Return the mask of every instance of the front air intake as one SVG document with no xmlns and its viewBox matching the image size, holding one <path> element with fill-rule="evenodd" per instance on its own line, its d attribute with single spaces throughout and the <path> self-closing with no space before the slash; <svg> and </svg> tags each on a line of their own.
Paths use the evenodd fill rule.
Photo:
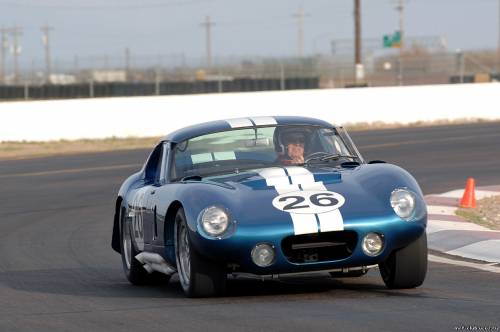
<svg viewBox="0 0 500 332">
<path fill-rule="evenodd" d="M 287 259 L 292 263 L 309 263 L 340 260 L 347 258 L 351 255 L 355 248 L 358 240 L 358 236 L 356 232 L 352 231 L 337 231 L 331 232 L 299 235 L 290 236 L 282 240 L 282 250 Z"/>
</svg>

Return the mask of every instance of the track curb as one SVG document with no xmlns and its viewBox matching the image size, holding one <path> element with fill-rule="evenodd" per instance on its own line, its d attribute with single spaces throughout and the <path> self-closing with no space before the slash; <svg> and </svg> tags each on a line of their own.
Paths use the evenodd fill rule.
<svg viewBox="0 0 500 332">
<path fill-rule="evenodd" d="M 429 195 L 425 196 L 428 212 L 428 219 L 427 232 L 429 249 L 448 255 L 492 263 L 500 263 L 500 231 L 495 231 L 468 221 L 454 213 L 458 209 L 460 196 L 462 197 L 464 190 L 454 190 L 445 193 Z M 496 196 L 500 195 L 500 186 L 489 186 L 487 187 L 479 187 L 476 191 L 476 197 L 480 199 L 485 197 Z"/>
</svg>

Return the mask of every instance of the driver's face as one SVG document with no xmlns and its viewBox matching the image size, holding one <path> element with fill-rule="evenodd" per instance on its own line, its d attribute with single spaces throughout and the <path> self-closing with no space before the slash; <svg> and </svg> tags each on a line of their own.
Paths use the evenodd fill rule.
<svg viewBox="0 0 500 332">
<path fill-rule="evenodd" d="M 287 146 L 287 150 L 289 157 L 293 159 L 294 161 L 299 160 L 296 162 L 303 162 L 304 152 L 304 143 L 300 143 L 296 142 L 294 143 L 289 143 Z"/>
<path fill-rule="evenodd" d="M 286 144 L 288 157 L 292 159 L 293 163 L 303 163 L 304 161 L 304 146 L 305 138 L 303 135 L 299 134 L 290 134 L 286 139 Z"/>
</svg>

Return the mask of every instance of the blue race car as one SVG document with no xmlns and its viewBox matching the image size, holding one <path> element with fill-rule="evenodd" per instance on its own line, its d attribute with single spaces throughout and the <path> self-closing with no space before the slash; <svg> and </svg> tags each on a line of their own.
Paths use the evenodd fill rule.
<svg viewBox="0 0 500 332">
<path fill-rule="evenodd" d="M 264 277 L 327 271 L 334 277 L 361 276 L 370 268 L 378 265 L 384 282 L 390 288 L 412 288 L 423 284 L 427 270 L 426 207 L 422 193 L 415 179 L 402 168 L 379 161 L 366 163 L 345 130 L 320 120 L 300 117 L 279 116 L 275 117 L 253 117 L 210 122 L 181 129 L 164 137 L 154 149 L 141 170 L 128 178 L 120 187 L 116 204 L 111 248 L 121 254 L 125 275 L 132 284 L 142 284 L 154 281 L 167 281 L 176 272 L 187 297 L 217 296 L 224 292 L 228 274 L 250 274 Z"/>
</svg>

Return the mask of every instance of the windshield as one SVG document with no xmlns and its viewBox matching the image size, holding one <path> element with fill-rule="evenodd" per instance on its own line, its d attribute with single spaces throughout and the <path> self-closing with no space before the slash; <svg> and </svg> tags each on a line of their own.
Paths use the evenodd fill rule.
<svg viewBox="0 0 500 332">
<path fill-rule="evenodd" d="M 171 175 L 172 179 L 180 179 L 191 176 L 204 176 L 229 172 L 236 172 L 247 169 L 277 166 L 302 165 L 311 163 L 323 163 L 335 166 L 342 162 L 349 161 L 363 161 L 351 143 L 344 140 L 335 129 L 316 126 L 295 126 L 276 126 L 240 129 L 213 133 L 193 138 L 177 144 L 174 153 L 174 164 Z"/>
</svg>

